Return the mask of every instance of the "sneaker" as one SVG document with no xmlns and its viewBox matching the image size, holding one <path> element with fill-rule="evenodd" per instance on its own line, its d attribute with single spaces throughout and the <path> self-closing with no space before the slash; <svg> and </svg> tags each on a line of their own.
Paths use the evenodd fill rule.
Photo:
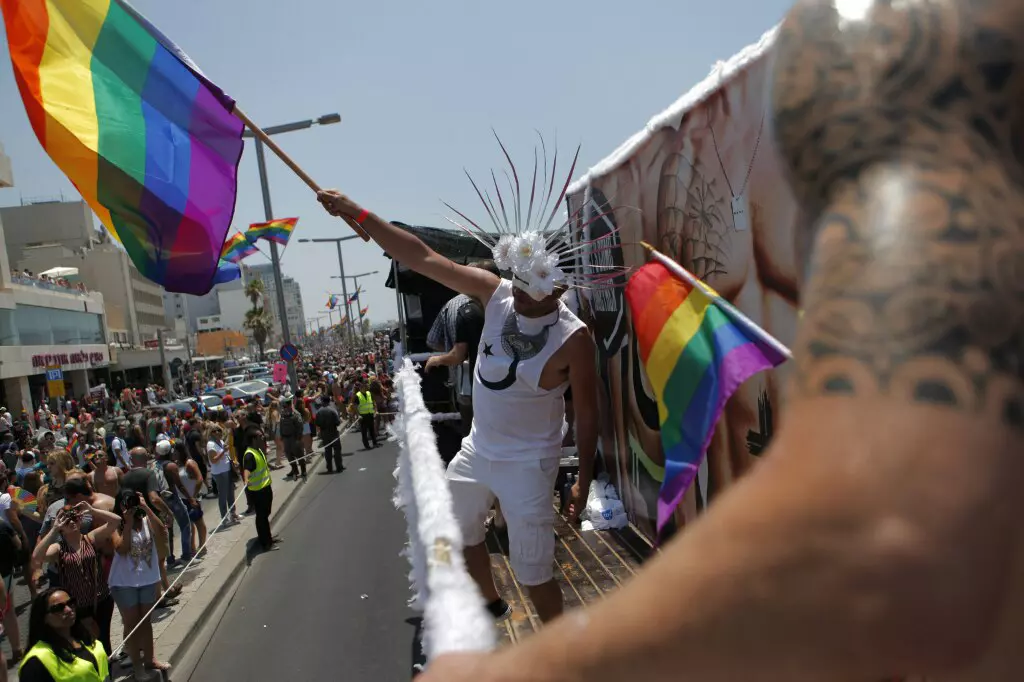
<svg viewBox="0 0 1024 682">
<path fill-rule="evenodd" d="M 498 599 L 487 604 L 487 609 L 494 618 L 496 622 L 500 622 L 509 618 L 512 613 L 512 607 L 504 600 L 501 598 Z"/>
</svg>

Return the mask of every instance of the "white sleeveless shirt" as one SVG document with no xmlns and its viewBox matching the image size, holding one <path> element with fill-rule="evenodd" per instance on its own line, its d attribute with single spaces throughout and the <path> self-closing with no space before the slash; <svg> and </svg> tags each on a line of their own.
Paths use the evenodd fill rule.
<svg viewBox="0 0 1024 682">
<path fill-rule="evenodd" d="M 473 400 L 474 417 L 470 434 L 462 441 L 463 450 L 491 460 L 514 461 L 532 461 L 560 457 L 564 420 L 564 394 L 568 386 L 568 381 L 551 390 L 542 389 L 539 385 L 542 372 L 548 361 L 572 335 L 585 326 L 560 300 L 556 311 L 543 318 L 522 318 L 515 313 L 511 282 L 503 278 L 487 305 L 474 377 Z"/>
</svg>

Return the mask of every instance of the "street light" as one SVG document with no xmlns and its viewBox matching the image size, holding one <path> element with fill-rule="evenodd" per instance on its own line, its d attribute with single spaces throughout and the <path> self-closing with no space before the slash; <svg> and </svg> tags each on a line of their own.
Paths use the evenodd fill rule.
<svg viewBox="0 0 1024 682">
<path fill-rule="evenodd" d="M 359 278 L 374 275 L 379 273 L 379 271 L 372 271 L 355 275 L 349 275 L 347 276 L 343 275 L 340 277 L 336 276 L 332 276 L 332 278 L 340 278 L 343 282 L 343 290 L 344 288 L 344 281 L 346 278 L 350 278 L 354 280 L 355 288 L 357 300 L 358 300 L 359 287 L 358 282 Z M 360 337 L 364 336 L 362 325 L 362 316 L 360 313 Z M 358 302 L 357 307 L 358 309 Z"/>
<path fill-rule="evenodd" d="M 358 235 L 348 235 L 350 236 L 331 238 L 305 238 L 297 240 L 302 243 L 335 243 L 337 250 L 338 261 L 342 282 L 342 291 L 345 302 L 345 311 L 350 337 L 354 339 L 354 326 L 351 317 L 347 292 L 347 288 L 345 284 L 345 276 L 343 259 L 342 254 L 341 243 L 348 240 L 358 238 Z"/>
<path fill-rule="evenodd" d="M 291 344 L 291 336 L 288 324 L 278 246 L 276 242 L 270 241 L 271 259 L 284 344 Z M 263 141 L 256 136 L 247 128 L 243 133 L 243 138 L 253 138 L 255 142 L 259 176 L 266 220 L 270 222 L 274 218 L 272 208 L 266 166 Z M 293 122 L 262 129 L 268 135 L 272 135 L 306 129 L 316 125 L 327 125 L 341 122 L 341 114 L 331 113 L 316 118 Z M 294 391 L 298 386 L 297 375 L 294 362 L 288 362 L 289 379 Z"/>
</svg>

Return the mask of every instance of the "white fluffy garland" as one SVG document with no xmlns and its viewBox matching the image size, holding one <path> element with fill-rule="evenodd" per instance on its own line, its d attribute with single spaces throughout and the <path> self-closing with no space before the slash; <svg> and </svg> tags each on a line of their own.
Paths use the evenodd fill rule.
<svg viewBox="0 0 1024 682">
<path fill-rule="evenodd" d="M 404 511 L 408 524 L 409 544 L 402 553 L 411 562 L 412 606 L 424 613 L 423 644 L 428 660 L 438 654 L 460 651 L 483 651 L 495 647 L 495 631 L 492 618 L 487 614 L 481 593 L 467 572 L 462 554 L 463 541 L 452 511 L 452 502 L 431 423 L 431 413 L 426 409 L 420 386 L 420 378 L 407 357 L 396 377 L 401 411 L 395 430 L 400 440 L 400 453 L 396 471 L 397 485 L 394 499 L 396 506 Z"/>
</svg>

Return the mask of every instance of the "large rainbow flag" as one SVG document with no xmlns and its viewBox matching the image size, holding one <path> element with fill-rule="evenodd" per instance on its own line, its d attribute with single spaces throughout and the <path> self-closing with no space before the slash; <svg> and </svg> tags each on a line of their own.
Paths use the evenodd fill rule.
<svg viewBox="0 0 1024 682">
<path fill-rule="evenodd" d="M 328 299 L 326 306 L 330 311 L 336 308 L 338 303 L 338 299 L 337 295 L 331 294 Z"/>
<path fill-rule="evenodd" d="M 235 232 L 222 246 L 219 259 L 231 263 L 237 263 L 248 256 L 258 252 L 258 248 L 247 239 L 243 234 Z"/>
<path fill-rule="evenodd" d="M 234 213 L 237 167 L 243 148 L 241 121 L 232 114 L 234 101 L 208 79 L 179 48 L 123 0 L 0 0 L 15 76 L 32 128 L 46 152 L 75 186 L 111 234 L 122 243 L 132 261 L 143 275 L 172 292 L 204 294 L 211 288 L 220 253 Z"/>
<path fill-rule="evenodd" d="M 268 222 L 252 224 L 246 232 L 246 237 L 253 242 L 260 238 L 286 246 L 297 224 L 298 218 L 287 218 L 274 220 Z"/>
<path fill-rule="evenodd" d="M 788 358 L 779 350 L 779 344 L 713 292 L 683 281 L 659 262 L 651 262 L 640 268 L 630 279 L 626 291 L 642 362 L 658 403 L 660 428 L 665 460 L 665 477 L 659 494 L 657 528 L 659 534 L 695 478 L 725 404 L 738 387 L 751 376 L 780 364 Z"/>
</svg>

